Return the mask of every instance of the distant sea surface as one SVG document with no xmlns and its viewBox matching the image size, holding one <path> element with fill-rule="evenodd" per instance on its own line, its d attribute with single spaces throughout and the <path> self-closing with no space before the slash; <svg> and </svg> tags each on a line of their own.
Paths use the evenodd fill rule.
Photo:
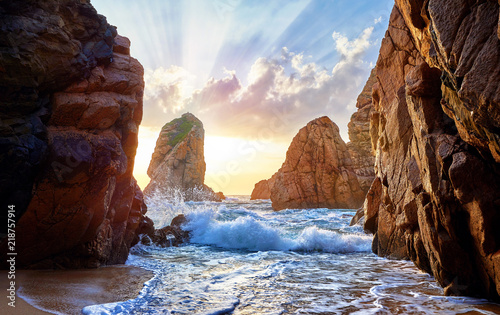
<svg viewBox="0 0 500 315">
<path fill-rule="evenodd" d="M 371 252 L 372 236 L 364 234 L 361 226 L 349 227 L 349 222 L 356 211 L 340 209 L 313 209 L 273 211 L 269 200 L 250 201 L 248 196 L 232 196 L 222 203 L 149 200 L 148 213 L 157 228 L 168 224 L 178 213 L 184 213 L 190 222 L 184 227 L 192 232 L 191 243 L 178 247 L 164 248 L 139 244 L 132 249 L 127 264 L 154 271 L 155 277 L 146 283 L 140 295 L 135 299 L 118 303 L 89 306 L 83 309 L 84 314 L 500 314 L 500 306 L 483 300 L 464 297 L 444 297 L 442 288 L 427 274 L 420 272 L 411 262 L 390 260 L 378 257 Z"/>
</svg>

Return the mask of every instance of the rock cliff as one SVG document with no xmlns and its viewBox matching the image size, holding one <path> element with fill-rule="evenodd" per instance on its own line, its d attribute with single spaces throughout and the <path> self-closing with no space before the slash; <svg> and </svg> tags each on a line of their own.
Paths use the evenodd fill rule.
<svg viewBox="0 0 500 315">
<path fill-rule="evenodd" d="M 388 30 L 382 43 L 376 68 L 377 82 L 373 89 L 374 113 L 371 117 L 370 133 L 376 156 L 375 170 L 376 176 L 365 201 L 365 228 L 375 234 L 373 249 L 378 255 L 396 258 L 409 258 L 421 269 L 433 275 L 444 288 L 447 295 L 475 295 L 498 300 L 500 291 L 500 231 L 497 226 L 500 219 L 500 114 L 498 81 L 500 76 L 499 5 L 497 1 L 445 1 L 441 0 L 417 1 L 397 0 L 391 16 Z"/>
<path fill-rule="evenodd" d="M 275 182 L 271 189 L 271 198 L 273 209 L 278 210 L 289 208 L 356 208 L 362 205 L 364 196 L 352 167 L 352 163 L 346 145 L 340 136 L 338 127 L 326 116 L 310 121 L 294 138 L 287 152 L 285 161 L 280 169 L 275 175 Z"/>
<path fill-rule="evenodd" d="M 347 145 L 352 162 L 352 166 L 355 172 L 362 191 L 366 194 L 370 187 L 375 177 L 374 166 L 375 158 L 372 152 L 370 133 L 370 116 L 373 112 L 372 97 L 371 93 L 373 86 L 376 82 L 375 69 L 373 69 L 362 91 L 358 97 L 356 105 L 357 111 L 351 117 L 348 127 L 348 132 L 350 141 Z"/>
<path fill-rule="evenodd" d="M 17 267 L 46 268 L 60 267 L 65 268 L 94 267 L 104 264 L 125 263 L 130 245 L 138 239 L 135 231 L 139 225 L 146 224 L 144 214 L 146 210 L 140 190 L 132 174 L 137 144 L 138 126 L 142 118 L 143 69 L 139 62 L 130 56 L 128 39 L 118 36 L 115 27 L 109 25 L 104 17 L 99 15 L 88 1 L 73 0 L 59 1 L 14 1 L 0 2 L 1 27 L 0 36 L 0 119 L 0 132 L 2 139 L 0 147 L 0 191 L 4 216 L 8 205 L 15 205 L 17 222 L 16 237 Z M 7 252 L 7 240 L 3 239 L 0 246 L 3 254 Z"/>
<path fill-rule="evenodd" d="M 205 185 L 204 181 L 206 166 L 204 159 L 204 131 L 202 122 L 189 112 L 180 117 L 164 125 L 158 137 L 156 145 L 148 170 L 148 176 L 152 179 L 144 191 L 147 196 L 152 197 L 159 194 L 164 197 L 169 198 L 175 197 L 176 193 L 182 193 L 184 200 L 212 200 L 221 201 L 221 196 L 214 193 L 212 189 Z"/>
<path fill-rule="evenodd" d="M 374 165 L 375 158 L 372 152 L 370 133 L 370 116 L 373 111 L 371 91 L 373 86 L 376 82 L 375 69 L 373 69 L 362 91 L 358 97 L 356 107 L 359 109 L 352 115 L 348 126 L 350 142 L 347 145 L 347 155 L 345 159 L 350 159 L 350 165 L 355 173 L 362 193 L 366 194 L 375 178 Z M 251 195 L 251 200 L 262 199 L 271 199 L 271 191 L 278 173 L 275 173 L 270 179 L 261 181 L 256 183 Z M 357 203 L 350 203 L 350 207 Z"/>
</svg>

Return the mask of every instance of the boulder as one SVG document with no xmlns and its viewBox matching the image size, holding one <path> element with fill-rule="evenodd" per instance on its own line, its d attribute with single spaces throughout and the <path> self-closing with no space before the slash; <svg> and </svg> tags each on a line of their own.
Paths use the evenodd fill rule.
<svg viewBox="0 0 500 315">
<path fill-rule="evenodd" d="M 182 213 L 174 218 L 172 220 L 170 225 L 159 229 L 155 230 L 153 235 L 152 240 L 156 245 L 163 247 L 170 247 L 174 246 L 177 247 L 182 244 L 188 242 L 190 237 L 189 232 L 182 229 L 182 225 L 188 221 Z"/>
</svg>

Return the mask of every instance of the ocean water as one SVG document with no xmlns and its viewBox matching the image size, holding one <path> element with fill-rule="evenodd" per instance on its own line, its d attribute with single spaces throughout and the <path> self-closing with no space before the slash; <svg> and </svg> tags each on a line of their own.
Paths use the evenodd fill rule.
<svg viewBox="0 0 500 315">
<path fill-rule="evenodd" d="M 154 271 L 154 278 L 147 282 L 137 299 L 117 303 L 89 306 L 83 309 L 83 314 L 500 314 L 500 306 L 483 300 L 464 297 L 445 297 L 442 290 L 432 277 L 417 270 L 411 262 L 383 259 L 371 253 L 372 236 L 363 233 L 361 226 L 348 227 L 354 211 L 339 209 L 316 209 L 272 211 L 270 201 L 250 201 L 248 197 L 238 196 L 221 203 L 200 203 L 176 201 L 149 200 L 148 213 L 158 228 L 167 224 L 179 213 L 184 213 L 190 222 L 184 227 L 192 232 L 191 243 L 178 247 L 164 248 L 139 244 L 132 249 L 127 263 Z"/>
</svg>

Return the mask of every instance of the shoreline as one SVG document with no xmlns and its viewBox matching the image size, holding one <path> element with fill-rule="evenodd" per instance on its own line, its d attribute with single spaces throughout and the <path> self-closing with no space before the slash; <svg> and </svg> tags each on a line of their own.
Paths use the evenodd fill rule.
<svg viewBox="0 0 500 315">
<path fill-rule="evenodd" d="M 153 272 L 139 267 L 126 265 L 112 265 L 93 269 L 61 270 L 16 270 L 16 299 L 15 308 L 8 305 L 9 300 L 5 297 L 0 305 L 0 313 L 5 314 L 80 314 L 85 306 L 125 301 L 136 298 L 142 289 L 145 283 L 153 277 Z M 6 270 L 1 270 L 0 275 L 0 285 L 6 290 L 9 284 Z"/>
</svg>

